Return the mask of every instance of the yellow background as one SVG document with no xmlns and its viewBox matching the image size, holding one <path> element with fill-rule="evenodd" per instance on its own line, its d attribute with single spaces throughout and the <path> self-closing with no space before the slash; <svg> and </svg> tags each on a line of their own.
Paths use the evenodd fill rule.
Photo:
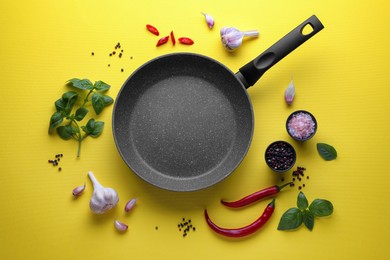
<svg viewBox="0 0 390 260">
<path fill-rule="evenodd" d="M 21 1 L 2 0 L 0 4 L 1 113 L 0 174 L 1 191 L 0 208 L 0 259 L 265 259 L 386 259 L 390 227 L 389 188 L 389 99 L 390 65 L 389 6 L 385 0 L 359 1 L 292 1 L 288 0 L 268 1 L 121 1 L 117 0 Z M 249 91 L 255 114 L 255 130 L 251 148 L 239 168 L 226 180 L 208 189 L 189 193 L 178 193 L 161 190 L 142 181 L 132 173 L 122 161 L 113 141 L 111 126 L 112 105 L 98 117 L 107 123 L 103 133 L 98 139 L 87 138 L 83 144 L 80 160 L 76 158 L 77 142 L 65 142 L 56 135 L 48 136 L 47 131 L 49 119 L 54 110 L 53 102 L 66 90 L 65 81 L 75 77 L 102 80 L 111 85 L 109 95 L 115 97 L 126 78 L 140 65 L 162 54 L 186 51 L 207 55 L 223 63 L 235 72 L 314 13 L 316 14 L 325 26 L 323 30 L 272 68 Z M 320 197 L 332 201 L 335 209 L 329 218 L 317 218 L 312 233 L 303 227 L 291 232 L 276 231 L 279 219 L 288 208 L 295 206 L 298 188 L 286 189 L 277 198 L 275 211 L 270 221 L 256 234 L 245 239 L 231 240 L 217 235 L 208 228 L 202 215 L 206 207 L 214 221 L 223 226 L 234 227 L 245 225 L 257 218 L 269 201 L 264 201 L 242 210 L 228 210 L 219 203 L 220 198 L 235 199 L 265 187 L 281 183 L 280 178 L 265 166 L 263 154 L 267 145 L 277 139 L 292 141 L 298 154 L 296 166 L 305 166 L 310 177 L 303 190 L 310 201 Z M 296 109 L 307 109 L 317 117 L 319 128 L 314 138 L 301 145 L 291 140 L 283 126 L 288 115 Z M 104 216 L 93 215 L 87 206 L 93 189 L 86 175 L 91 169 L 103 185 L 116 188 L 120 197 L 119 206 Z M 233 26 L 242 29 L 259 29 L 261 34 L 258 39 L 248 41 L 234 54 L 227 53 L 220 44 L 219 29 L 223 26 Z M 164 37 L 173 29 L 177 36 L 187 36 L 196 40 L 193 46 L 167 44 L 156 49 L 157 37 L 147 32 L 144 26 L 148 23 L 155 25 Z M 315 147 L 316 142 L 330 143 L 338 150 L 338 160 L 327 162 L 320 158 Z M 297 90 L 296 99 L 291 107 L 286 106 L 282 96 L 292 76 Z M 191 219 L 197 229 L 184 239 L 176 227 L 183 217 Z M 60 172 L 46 161 L 58 153 L 64 153 Z M 130 229 L 124 234 L 117 233 L 112 222 L 116 219 L 128 223 Z M 125 202 L 132 197 L 138 197 L 138 204 L 129 215 L 123 209 Z M 71 196 L 72 189 L 86 182 L 87 186 L 84 194 L 77 200 Z M 215 28 L 209 30 L 200 12 L 210 13 L 216 20 Z M 124 53 L 123 58 L 107 57 L 117 43 L 121 43 Z"/>
</svg>

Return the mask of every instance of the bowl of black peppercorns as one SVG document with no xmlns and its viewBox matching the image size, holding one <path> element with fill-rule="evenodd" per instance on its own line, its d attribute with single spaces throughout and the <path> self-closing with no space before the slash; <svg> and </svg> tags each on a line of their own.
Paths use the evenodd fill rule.
<svg viewBox="0 0 390 260">
<path fill-rule="evenodd" d="M 272 170 L 280 173 L 285 172 L 292 168 L 294 166 L 296 159 L 296 154 L 295 150 L 292 145 L 285 141 L 278 140 L 272 143 L 268 146 L 265 152 L 265 160 L 267 164 Z"/>
</svg>

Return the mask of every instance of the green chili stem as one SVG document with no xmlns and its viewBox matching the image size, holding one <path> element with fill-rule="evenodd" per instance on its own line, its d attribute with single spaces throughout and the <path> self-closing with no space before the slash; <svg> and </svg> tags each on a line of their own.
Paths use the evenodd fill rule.
<svg viewBox="0 0 390 260">
<path fill-rule="evenodd" d="M 276 186 L 278 190 L 279 191 L 285 187 L 292 184 L 292 182 L 289 182 L 285 184 L 280 186 Z"/>
</svg>

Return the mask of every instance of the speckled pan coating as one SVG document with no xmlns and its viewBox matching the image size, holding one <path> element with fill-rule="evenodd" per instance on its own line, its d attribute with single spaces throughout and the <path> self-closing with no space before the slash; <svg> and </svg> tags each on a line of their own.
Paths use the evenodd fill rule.
<svg viewBox="0 0 390 260">
<path fill-rule="evenodd" d="M 241 162 L 248 150 L 251 142 L 253 131 L 253 116 L 252 107 L 245 88 L 230 70 L 222 64 L 202 55 L 187 53 L 176 53 L 159 57 L 145 64 L 133 73 L 124 84 L 117 97 L 113 113 L 113 134 L 118 149 L 124 161 L 139 177 L 156 186 L 165 189 L 175 191 L 190 191 L 202 189 L 214 185 L 229 176 Z"/>
</svg>

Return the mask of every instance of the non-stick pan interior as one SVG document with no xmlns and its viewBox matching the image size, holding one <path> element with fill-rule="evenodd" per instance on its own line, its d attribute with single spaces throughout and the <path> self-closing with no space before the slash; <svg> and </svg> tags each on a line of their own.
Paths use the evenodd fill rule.
<svg viewBox="0 0 390 260">
<path fill-rule="evenodd" d="M 228 176 L 239 164 L 247 152 L 252 138 L 253 126 L 252 108 L 246 91 L 231 71 L 221 64 L 209 58 L 194 54 L 177 53 L 159 57 L 147 63 L 134 72 L 125 83 L 118 95 L 114 109 L 113 120 L 113 129 L 115 141 L 122 158 L 137 175 L 146 181 L 161 188 L 178 191 L 187 191 L 196 190 L 211 186 Z"/>
</svg>

